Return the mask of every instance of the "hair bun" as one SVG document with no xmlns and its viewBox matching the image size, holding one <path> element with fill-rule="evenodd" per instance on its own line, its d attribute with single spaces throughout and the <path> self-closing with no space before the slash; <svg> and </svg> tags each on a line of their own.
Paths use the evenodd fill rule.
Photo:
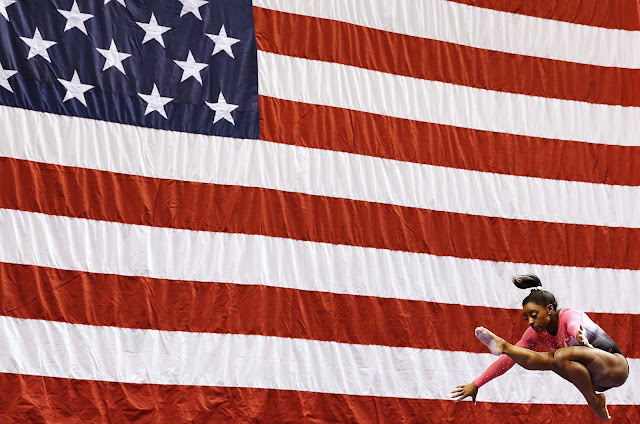
<svg viewBox="0 0 640 424">
<path fill-rule="evenodd" d="M 512 278 L 512 281 L 515 286 L 521 289 L 533 288 L 542 286 L 540 279 L 536 275 L 532 274 L 528 274 L 526 275 L 520 275 Z M 540 290 L 539 288 L 534 290 Z"/>
</svg>

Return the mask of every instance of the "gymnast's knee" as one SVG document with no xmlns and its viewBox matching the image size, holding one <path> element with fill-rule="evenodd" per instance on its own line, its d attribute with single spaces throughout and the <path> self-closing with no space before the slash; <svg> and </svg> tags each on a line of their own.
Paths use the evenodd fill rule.
<svg viewBox="0 0 640 424">
<path fill-rule="evenodd" d="M 563 369 L 568 363 L 574 359 L 573 349 L 569 348 L 561 348 L 555 351 L 553 357 L 555 365 Z"/>
</svg>

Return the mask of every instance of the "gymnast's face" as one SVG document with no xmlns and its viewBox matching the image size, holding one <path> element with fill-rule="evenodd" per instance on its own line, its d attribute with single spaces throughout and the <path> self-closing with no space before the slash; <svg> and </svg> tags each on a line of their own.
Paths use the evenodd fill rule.
<svg viewBox="0 0 640 424">
<path fill-rule="evenodd" d="M 523 314 L 525 319 L 528 323 L 537 333 L 541 333 L 548 327 L 551 320 L 550 312 L 552 308 L 551 304 L 545 307 L 533 302 L 527 302 L 523 307 Z"/>
</svg>

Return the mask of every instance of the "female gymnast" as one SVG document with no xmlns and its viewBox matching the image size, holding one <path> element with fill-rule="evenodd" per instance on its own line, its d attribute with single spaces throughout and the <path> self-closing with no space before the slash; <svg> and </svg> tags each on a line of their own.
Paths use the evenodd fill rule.
<svg viewBox="0 0 640 424">
<path fill-rule="evenodd" d="M 502 355 L 483 374 L 469 384 L 457 386 L 450 396 L 458 401 L 470 396 L 474 402 L 479 388 L 494 378 L 503 374 L 516 363 L 526 369 L 535 370 L 551 370 L 576 386 L 596 415 L 605 422 L 610 419 L 606 405 L 606 398 L 602 391 L 623 385 L 629 374 L 628 363 L 616 343 L 596 324 L 584 313 L 572 308 L 557 309 L 557 303 L 553 294 L 547 291 L 535 288 L 541 286 L 539 278 L 534 275 L 524 275 L 513 278 L 514 285 L 522 289 L 533 288 L 530 293 L 523 301 L 523 314 L 530 326 L 524 333 L 520 341 L 512 345 L 483 327 L 476 328 L 475 335 L 494 355 Z M 532 350 L 541 345 L 547 346 L 552 352 L 537 352 Z"/>
</svg>

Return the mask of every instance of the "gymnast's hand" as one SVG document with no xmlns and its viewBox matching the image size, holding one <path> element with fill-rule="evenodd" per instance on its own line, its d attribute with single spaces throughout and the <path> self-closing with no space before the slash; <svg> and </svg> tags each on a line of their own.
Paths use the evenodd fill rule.
<svg viewBox="0 0 640 424">
<path fill-rule="evenodd" d="M 460 385 L 456 387 L 456 389 L 451 392 L 452 396 L 449 397 L 456 398 L 456 402 L 460 401 L 465 398 L 471 396 L 472 400 L 475 405 L 476 401 L 476 398 L 478 390 L 479 389 L 474 380 L 472 382 L 466 385 Z"/>
<path fill-rule="evenodd" d="M 581 325 L 578 331 L 577 330 L 576 338 L 578 342 L 585 346 L 592 348 L 594 348 L 589 342 L 586 336 L 586 331 L 585 331 L 583 326 Z"/>
</svg>

